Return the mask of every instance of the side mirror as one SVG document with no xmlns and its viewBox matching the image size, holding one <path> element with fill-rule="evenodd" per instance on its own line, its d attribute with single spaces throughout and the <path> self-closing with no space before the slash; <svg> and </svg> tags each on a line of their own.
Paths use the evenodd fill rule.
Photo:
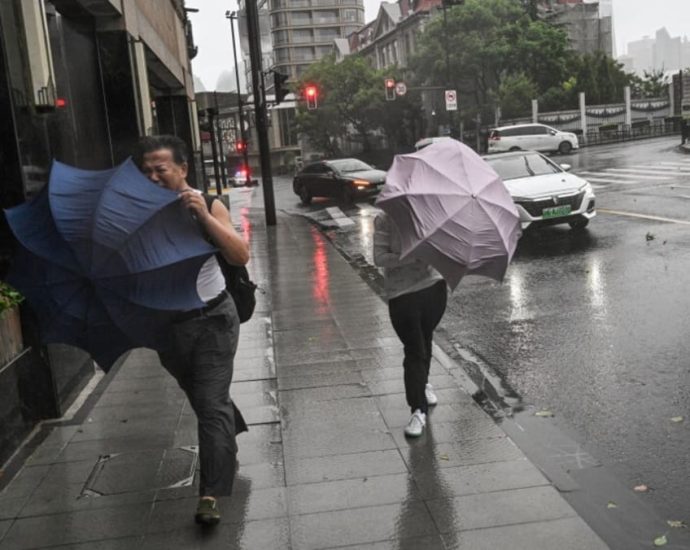
<svg viewBox="0 0 690 550">
<path fill-rule="evenodd" d="M 552 130 L 550 130 L 549 133 L 550 135 L 554 136 L 558 133 L 556 131 Z"/>
<path fill-rule="evenodd" d="M 563 170 L 567 172 L 571 170 L 571 168 L 572 168 L 570 164 L 560 164 L 560 166 Z"/>
</svg>

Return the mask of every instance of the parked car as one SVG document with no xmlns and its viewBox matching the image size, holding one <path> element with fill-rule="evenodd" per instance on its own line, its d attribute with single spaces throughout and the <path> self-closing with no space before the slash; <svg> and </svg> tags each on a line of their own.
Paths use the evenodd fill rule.
<svg viewBox="0 0 690 550">
<path fill-rule="evenodd" d="M 568 223 L 572 229 L 583 229 L 596 214 L 595 207 L 595 196 L 591 185 L 585 180 L 573 174 L 568 173 L 570 166 L 566 164 L 558 165 L 542 154 L 534 151 L 522 151 L 483 156 L 484 160 L 499 174 L 518 208 L 522 227 Z"/>
<path fill-rule="evenodd" d="M 334 160 L 323 160 L 309 164 L 296 174 L 293 181 L 293 190 L 300 198 L 303 204 L 309 205 L 313 197 L 331 197 L 341 199 L 346 202 L 351 202 L 359 195 L 364 195 L 378 191 L 385 182 L 386 172 L 375 168 L 355 158 L 346 158 Z"/>
<path fill-rule="evenodd" d="M 427 146 L 442 140 L 451 139 L 450 136 L 439 136 L 437 137 L 431 137 L 423 138 L 419 140 L 415 143 L 415 150 L 419 150 Z"/>
<path fill-rule="evenodd" d="M 542 124 L 522 124 L 518 125 L 501 127 L 491 130 L 488 140 L 488 152 L 493 153 L 522 150 L 532 150 L 548 152 L 558 152 L 562 154 L 569 154 L 572 150 L 579 149 L 579 142 L 576 134 L 568 132 L 563 132 Z"/>
</svg>

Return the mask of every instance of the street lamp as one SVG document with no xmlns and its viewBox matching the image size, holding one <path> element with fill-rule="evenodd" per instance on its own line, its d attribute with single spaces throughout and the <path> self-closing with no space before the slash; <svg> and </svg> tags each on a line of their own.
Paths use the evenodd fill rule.
<svg viewBox="0 0 690 550">
<path fill-rule="evenodd" d="M 230 21 L 232 40 L 233 58 L 234 58 L 236 82 L 237 100 L 239 124 L 240 128 L 240 140 L 243 145 L 242 150 L 243 161 L 246 177 L 245 186 L 251 186 L 251 177 L 249 167 L 249 163 L 247 141 L 245 133 L 245 128 L 243 110 L 243 104 L 240 87 L 239 69 L 237 57 L 235 37 L 234 22 L 237 18 L 237 12 L 233 12 L 227 11 L 225 15 Z"/>
</svg>

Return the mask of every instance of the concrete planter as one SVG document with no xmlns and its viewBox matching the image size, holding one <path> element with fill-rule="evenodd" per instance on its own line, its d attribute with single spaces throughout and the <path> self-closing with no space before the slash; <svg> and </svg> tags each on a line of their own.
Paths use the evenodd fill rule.
<svg viewBox="0 0 690 550">
<path fill-rule="evenodd" d="M 23 349 L 23 343 L 19 310 L 17 306 L 0 313 L 0 367 L 5 365 L 18 355 Z"/>
</svg>

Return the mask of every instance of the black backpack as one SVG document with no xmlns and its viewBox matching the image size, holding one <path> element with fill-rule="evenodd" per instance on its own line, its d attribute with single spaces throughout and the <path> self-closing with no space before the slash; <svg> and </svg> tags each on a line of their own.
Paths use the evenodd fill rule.
<svg viewBox="0 0 690 550">
<path fill-rule="evenodd" d="M 250 319 L 254 311 L 256 304 L 256 300 L 255 293 L 258 286 L 250 279 L 248 271 L 245 266 L 238 266 L 228 263 L 221 253 L 217 252 L 216 258 L 226 282 L 226 289 L 232 297 L 235 303 L 240 322 L 243 323 Z M 204 198 L 210 213 L 212 204 L 216 197 L 204 194 Z"/>
</svg>

